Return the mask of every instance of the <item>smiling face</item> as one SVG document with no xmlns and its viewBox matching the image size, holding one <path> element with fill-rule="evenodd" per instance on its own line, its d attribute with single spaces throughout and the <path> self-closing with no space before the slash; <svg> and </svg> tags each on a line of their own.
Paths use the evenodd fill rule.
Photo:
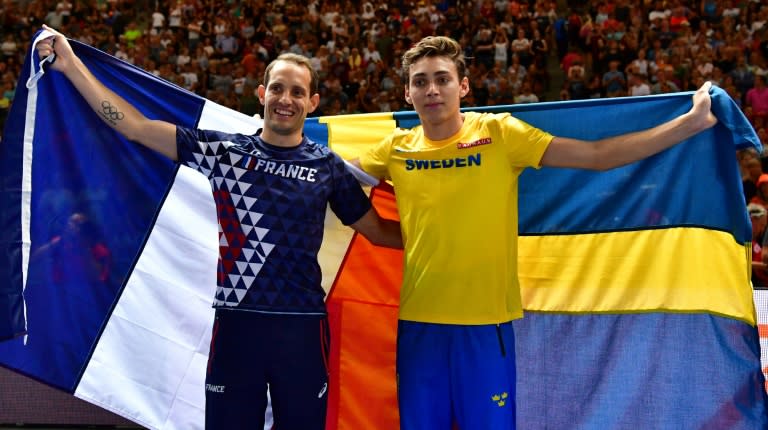
<svg viewBox="0 0 768 430">
<path fill-rule="evenodd" d="M 267 86 L 260 85 L 258 91 L 259 98 L 264 107 L 264 127 L 262 133 L 262 138 L 269 143 L 278 146 L 294 146 L 300 143 L 305 117 L 317 108 L 319 101 L 319 95 L 311 93 L 311 72 L 306 66 L 287 61 L 278 60 L 269 72 Z"/>
<path fill-rule="evenodd" d="M 409 81 L 405 89 L 405 100 L 412 105 L 418 114 L 425 132 L 430 139 L 439 140 L 449 137 L 457 132 L 461 128 L 462 120 L 460 113 L 460 100 L 470 91 L 467 77 L 459 79 L 456 65 L 450 58 L 443 56 L 427 56 L 419 59 L 410 65 L 409 72 Z"/>
</svg>

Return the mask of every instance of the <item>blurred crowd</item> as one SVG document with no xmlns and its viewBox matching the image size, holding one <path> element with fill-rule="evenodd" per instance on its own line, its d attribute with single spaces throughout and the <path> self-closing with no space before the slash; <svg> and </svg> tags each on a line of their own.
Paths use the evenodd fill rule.
<svg viewBox="0 0 768 430">
<path fill-rule="evenodd" d="M 0 121 L 4 121 L 13 98 L 20 69 L 32 35 L 44 22 L 71 38 L 96 47 L 200 95 L 250 115 L 259 114 L 261 107 L 255 93 L 267 63 L 284 51 L 308 55 L 321 74 L 321 105 L 315 115 L 393 111 L 410 108 L 403 102 L 400 56 L 412 43 L 427 35 L 448 35 L 461 42 L 470 61 L 471 94 L 463 101 L 466 107 L 572 99 L 642 95 L 693 90 L 709 79 L 727 91 L 751 120 L 762 139 L 765 135 L 768 95 L 764 77 L 768 74 L 768 0 L 401 0 L 390 2 L 339 0 L 250 0 L 242 1 L 224 0 L 3 0 L 0 15 Z"/>
<path fill-rule="evenodd" d="M 254 90 L 260 82 L 266 64 L 282 52 L 294 52 L 311 57 L 322 78 L 321 106 L 316 115 L 403 110 L 402 79 L 399 65 L 401 54 L 415 41 L 429 34 L 449 35 L 463 42 L 472 61 L 473 92 L 466 103 L 470 105 L 505 104 L 540 100 L 549 84 L 546 64 L 549 57 L 548 35 L 557 16 L 555 1 L 535 4 L 508 2 L 401 1 L 388 3 L 354 2 L 349 0 L 297 2 L 292 0 L 264 1 L 149 1 L 141 0 L 37 1 L 5 0 L 0 15 L 2 28 L 1 63 L 5 100 L 0 108 L 6 110 L 13 97 L 13 90 L 28 41 L 35 30 L 45 23 L 63 32 L 69 37 L 94 46 L 212 100 L 252 115 L 259 112 L 260 106 Z"/>
</svg>

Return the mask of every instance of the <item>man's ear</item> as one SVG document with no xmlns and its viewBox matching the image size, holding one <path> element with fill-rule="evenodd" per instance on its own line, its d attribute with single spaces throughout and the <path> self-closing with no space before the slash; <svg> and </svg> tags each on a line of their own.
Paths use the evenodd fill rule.
<svg viewBox="0 0 768 430">
<path fill-rule="evenodd" d="M 404 91 L 404 97 L 407 104 L 411 104 L 412 106 L 412 100 L 409 94 L 409 89 L 408 91 L 407 85 Z"/>
<path fill-rule="evenodd" d="M 320 100 L 320 96 L 317 92 L 311 96 L 310 101 L 310 109 L 308 113 L 311 113 L 315 111 L 319 105 Z"/>
<path fill-rule="evenodd" d="M 468 78 L 464 77 L 461 81 L 460 84 L 460 98 L 462 98 L 468 94 L 470 90 Z"/>
<path fill-rule="evenodd" d="M 257 94 L 259 101 L 263 107 L 264 103 L 265 105 L 265 92 L 266 90 L 263 84 L 262 84 L 258 86 L 257 90 Z"/>
</svg>

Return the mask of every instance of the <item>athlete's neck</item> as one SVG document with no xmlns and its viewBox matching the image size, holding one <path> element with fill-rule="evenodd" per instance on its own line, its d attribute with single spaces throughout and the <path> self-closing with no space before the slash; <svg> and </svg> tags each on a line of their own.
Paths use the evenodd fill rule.
<svg viewBox="0 0 768 430">
<path fill-rule="evenodd" d="M 451 117 L 451 119 L 438 123 L 422 122 L 422 126 L 425 136 L 430 140 L 435 141 L 439 141 L 447 139 L 458 133 L 462 128 L 464 120 L 464 114 L 459 112 L 456 116 Z"/>
<path fill-rule="evenodd" d="M 271 145 L 279 147 L 291 148 L 300 145 L 303 139 L 303 136 L 301 132 L 295 133 L 288 135 L 284 135 L 277 133 L 271 132 L 268 128 L 263 128 L 261 135 L 261 139 L 265 142 Z"/>
</svg>

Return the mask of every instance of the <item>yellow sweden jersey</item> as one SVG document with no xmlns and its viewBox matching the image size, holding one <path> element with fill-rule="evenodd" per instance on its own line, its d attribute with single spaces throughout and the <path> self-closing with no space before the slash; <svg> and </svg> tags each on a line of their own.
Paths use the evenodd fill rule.
<svg viewBox="0 0 768 430">
<path fill-rule="evenodd" d="M 425 137 L 420 126 L 410 130 L 399 130 L 360 158 L 363 169 L 375 176 L 391 179 L 394 185 L 405 244 L 405 269 L 400 302 L 400 319 L 420 322 L 475 325 L 505 322 L 523 316 L 517 273 L 518 178 L 525 167 L 537 167 L 553 136 L 506 114 L 485 114 L 467 112 L 460 132 L 448 139 L 440 141 L 431 141 Z"/>
</svg>

